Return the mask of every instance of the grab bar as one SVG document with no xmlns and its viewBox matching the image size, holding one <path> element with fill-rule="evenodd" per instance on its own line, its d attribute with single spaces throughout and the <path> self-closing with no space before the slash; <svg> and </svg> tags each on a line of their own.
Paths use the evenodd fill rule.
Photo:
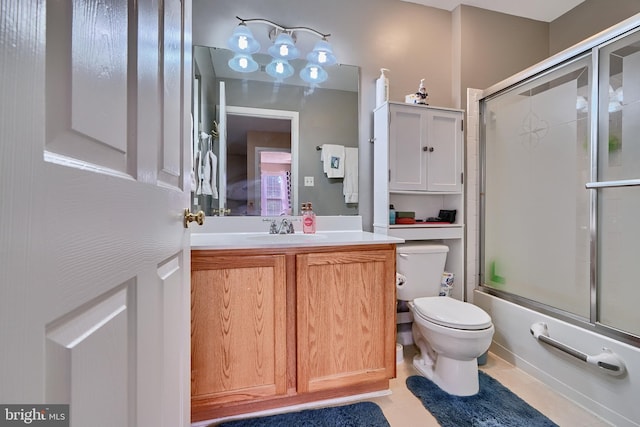
<svg viewBox="0 0 640 427">
<path fill-rule="evenodd" d="M 604 188 L 611 188 L 631 186 L 640 186 L 640 179 L 631 179 L 627 180 L 607 181 L 598 182 L 594 182 L 586 183 L 585 186 L 587 189 Z"/>
<path fill-rule="evenodd" d="M 588 355 L 580 351 L 566 345 L 550 337 L 549 336 L 547 325 L 543 322 L 538 322 L 531 325 L 530 331 L 535 339 L 558 349 L 578 359 L 605 370 L 609 374 L 615 376 L 619 376 L 624 374 L 626 370 L 625 364 L 619 356 L 608 348 L 604 348 L 602 353 L 595 355 Z"/>
</svg>

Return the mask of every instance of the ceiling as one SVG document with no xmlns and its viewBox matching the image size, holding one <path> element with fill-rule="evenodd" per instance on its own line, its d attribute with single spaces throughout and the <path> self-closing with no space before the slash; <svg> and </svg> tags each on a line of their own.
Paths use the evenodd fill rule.
<svg viewBox="0 0 640 427">
<path fill-rule="evenodd" d="M 451 11 L 462 4 L 499 12 L 546 22 L 550 22 L 569 11 L 585 0 L 400 0 L 407 2 L 415 3 L 446 10 Z"/>
</svg>

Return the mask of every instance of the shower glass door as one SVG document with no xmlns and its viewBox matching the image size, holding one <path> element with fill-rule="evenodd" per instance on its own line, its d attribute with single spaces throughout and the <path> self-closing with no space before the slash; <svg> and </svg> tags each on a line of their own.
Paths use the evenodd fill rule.
<svg viewBox="0 0 640 427">
<path fill-rule="evenodd" d="M 640 260 L 638 256 L 640 243 L 640 33 L 635 33 L 603 46 L 600 51 L 599 115 L 598 124 L 597 178 L 589 187 L 597 194 L 597 303 L 598 323 L 640 337 L 640 311 L 637 306 L 640 296 Z"/>
<path fill-rule="evenodd" d="M 482 232 L 484 241 L 482 282 L 485 286 L 559 309 L 581 318 L 590 319 L 590 191 L 584 187 L 590 179 L 590 133 L 591 55 L 587 54 L 572 60 L 486 99 L 482 109 L 484 152 L 484 187 L 481 199 L 484 211 Z"/>
</svg>

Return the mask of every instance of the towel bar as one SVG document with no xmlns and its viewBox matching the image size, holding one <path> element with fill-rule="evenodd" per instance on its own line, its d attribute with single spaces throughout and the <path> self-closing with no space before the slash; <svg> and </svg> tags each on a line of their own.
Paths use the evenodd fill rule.
<svg viewBox="0 0 640 427">
<path fill-rule="evenodd" d="M 624 374 L 626 370 L 625 365 L 618 355 L 607 348 L 603 348 L 603 352 L 596 355 L 588 355 L 582 352 L 564 344 L 550 337 L 549 336 L 547 325 L 543 322 L 538 322 L 531 325 L 530 331 L 535 339 L 558 349 L 578 359 L 602 369 L 609 374 L 615 376 L 619 376 Z"/>
</svg>

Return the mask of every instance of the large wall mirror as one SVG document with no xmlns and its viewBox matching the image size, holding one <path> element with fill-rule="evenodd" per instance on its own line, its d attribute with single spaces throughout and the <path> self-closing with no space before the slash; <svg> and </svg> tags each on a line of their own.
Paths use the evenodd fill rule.
<svg viewBox="0 0 640 427">
<path fill-rule="evenodd" d="M 277 82 L 263 70 L 271 60 L 270 55 L 255 54 L 254 58 L 259 64 L 258 70 L 250 73 L 236 73 L 227 64 L 234 54 L 228 49 L 194 46 L 193 119 L 193 149 L 192 210 L 203 209 L 206 215 L 259 216 L 298 215 L 301 202 L 311 201 L 318 215 L 354 215 L 358 213 L 358 203 L 347 203 L 343 191 L 343 178 L 328 178 L 323 171 L 320 148 L 326 144 L 358 148 L 359 67 L 339 64 L 327 67 L 328 79 L 316 87 L 311 87 L 296 75 L 307 64 L 303 59 L 291 61 L 296 73 L 285 81 Z"/>
</svg>

